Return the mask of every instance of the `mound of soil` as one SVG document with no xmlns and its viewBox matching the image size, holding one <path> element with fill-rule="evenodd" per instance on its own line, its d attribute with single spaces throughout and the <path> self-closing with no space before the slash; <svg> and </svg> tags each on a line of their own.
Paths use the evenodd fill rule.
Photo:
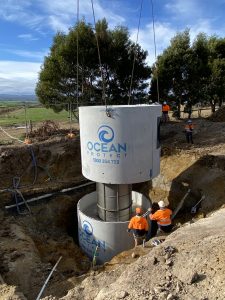
<svg viewBox="0 0 225 300">
<path fill-rule="evenodd" d="M 212 114 L 208 119 L 214 122 L 225 122 L 225 106 L 222 107 Z"/>
</svg>

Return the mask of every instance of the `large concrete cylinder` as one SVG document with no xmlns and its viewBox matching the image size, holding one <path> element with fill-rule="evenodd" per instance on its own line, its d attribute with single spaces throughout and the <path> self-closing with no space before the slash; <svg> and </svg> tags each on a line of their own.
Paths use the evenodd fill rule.
<svg viewBox="0 0 225 300">
<path fill-rule="evenodd" d="M 78 222 L 78 228 L 79 244 L 81 248 L 88 257 L 92 259 L 98 245 L 97 256 L 97 263 L 101 264 L 110 260 L 114 256 L 123 251 L 130 249 L 134 247 L 134 241 L 132 233 L 127 232 L 128 225 L 128 221 L 124 222 L 118 221 L 120 222 L 105 222 L 100 219 L 98 215 L 97 208 L 97 192 L 93 192 L 86 195 L 79 200 L 77 208 Z M 139 193 L 132 191 L 132 210 L 135 211 L 136 206 L 142 207 L 146 212 L 150 205 L 150 201 L 143 195 Z"/>
<path fill-rule="evenodd" d="M 107 107 L 110 111 L 110 117 L 106 114 L 106 110 L 104 106 L 79 107 L 80 131 L 82 165 L 82 172 L 85 177 L 94 181 L 109 184 L 131 184 L 150 180 L 159 174 L 160 166 L 160 149 L 158 132 L 158 126 L 161 113 L 161 105 L 137 105 L 115 106 Z"/>
<path fill-rule="evenodd" d="M 101 219 L 105 221 L 128 221 L 130 218 L 132 210 L 132 201 L 131 197 L 132 185 L 117 185 L 97 183 L 96 188 L 97 186 L 97 200 L 98 214 Z"/>
</svg>

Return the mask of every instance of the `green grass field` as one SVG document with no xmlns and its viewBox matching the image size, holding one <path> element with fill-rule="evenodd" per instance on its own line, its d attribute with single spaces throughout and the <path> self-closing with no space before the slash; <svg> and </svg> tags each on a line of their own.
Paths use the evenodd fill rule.
<svg viewBox="0 0 225 300">
<path fill-rule="evenodd" d="M 41 107 L 29 107 L 31 108 L 27 108 L 26 113 L 27 117 L 27 121 L 31 120 L 33 123 L 37 122 L 41 122 L 46 120 L 61 121 L 68 121 L 68 112 L 64 110 L 59 113 L 55 113 L 52 109 L 48 109 Z M 8 111 L 6 111 L 5 107 L 4 109 L 0 107 L 0 125 L 24 125 L 25 123 L 25 111 L 24 107 L 18 107 L 20 106 L 14 107 L 10 106 Z"/>
</svg>

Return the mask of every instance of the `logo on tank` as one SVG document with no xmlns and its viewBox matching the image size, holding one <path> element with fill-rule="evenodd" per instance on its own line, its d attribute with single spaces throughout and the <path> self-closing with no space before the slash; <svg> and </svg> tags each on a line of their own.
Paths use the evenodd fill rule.
<svg viewBox="0 0 225 300">
<path fill-rule="evenodd" d="M 87 221 L 83 221 L 82 227 L 84 231 L 87 235 L 92 235 L 93 233 L 93 228 L 91 224 Z"/>
<path fill-rule="evenodd" d="M 86 147 L 87 145 L 87 154 L 91 156 L 92 158 L 94 163 L 109 164 L 120 164 L 121 158 L 125 158 L 127 155 L 127 144 L 123 142 L 117 142 L 116 135 L 112 127 L 104 124 L 100 126 L 97 130 L 96 135 L 96 141 L 88 141 Z"/>
<path fill-rule="evenodd" d="M 114 138 L 114 133 L 113 129 L 109 126 L 105 125 L 101 126 L 100 126 L 98 130 L 98 136 L 100 141 L 104 143 L 108 143 L 112 141 Z"/>
</svg>

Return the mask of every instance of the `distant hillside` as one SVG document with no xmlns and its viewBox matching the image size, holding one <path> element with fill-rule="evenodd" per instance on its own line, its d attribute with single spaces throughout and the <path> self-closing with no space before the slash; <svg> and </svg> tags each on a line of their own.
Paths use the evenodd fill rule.
<svg viewBox="0 0 225 300">
<path fill-rule="evenodd" d="M 0 94 L 0 101 L 11 101 L 16 102 L 14 101 L 22 102 L 20 101 L 31 102 L 37 102 L 37 97 L 34 95 L 16 95 L 4 94 Z"/>
</svg>

